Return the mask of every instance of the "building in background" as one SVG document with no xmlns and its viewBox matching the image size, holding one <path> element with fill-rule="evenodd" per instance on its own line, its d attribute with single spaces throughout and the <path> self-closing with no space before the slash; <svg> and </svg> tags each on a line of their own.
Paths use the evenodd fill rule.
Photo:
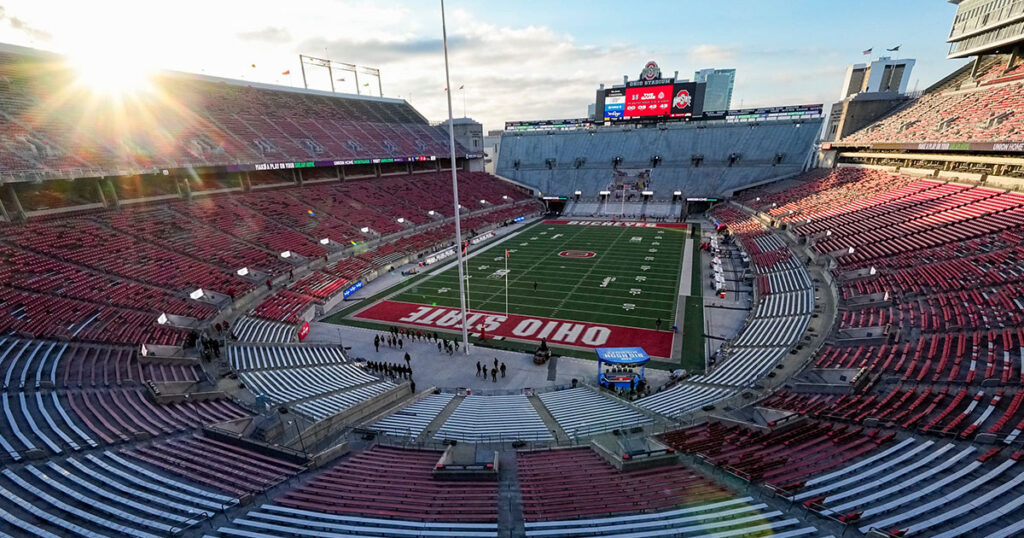
<svg viewBox="0 0 1024 538">
<path fill-rule="evenodd" d="M 1012 56 L 1006 67 L 1011 70 L 1024 51 L 1024 2 L 1017 0 L 948 0 L 957 6 L 957 12 L 947 41 L 950 45 L 947 58 L 963 58 L 986 54 L 1011 53 Z"/>
<path fill-rule="evenodd" d="M 483 140 L 484 150 L 484 168 L 485 172 L 493 174 L 495 173 L 498 152 L 500 151 L 500 143 L 503 130 L 489 130 Z"/>
<path fill-rule="evenodd" d="M 734 86 L 736 69 L 716 69 L 710 68 L 696 71 L 694 77 L 694 82 L 701 83 L 706 83 L 703 109 L 710 111 L 730 110 Z"/>
<path fill-rule="evenodd" d="M 915 59 L 900 59 L 894 60 L 888 57 L 880 57 L 868 64 L 855 64 L 848 67 L 843 87 L 842 99 L 861 93 L 906 93 L 908 82 L 915 63 Z"/>
<path fill-rule="evenodd" d="M 843 84 L 839 102 L 833 105 L 822 137 L 823 141 L 834 142 L 874 122 L 908 100 L 907 89 L 915 59 L 892 59 L 888 57 L 880 57 L 867 64 L 856 64 L 849 66 Z"/>
<path fill-rule="evenodd" d="M 483 162 L 478 157 L 483 155 L 484 151 L 484 143 L 483 128 L 482 124 L 470 118 L 453 118 L 454 136 L 456 143 L 460 144 L 468 150 L 469 154 L 474 156 L 474 162 L 469 169 L 472 171 L 483 171 Z M 449 125 L 447 121 L 443 121 L 436 124 L 440 127 L 447 133 Z"/>
</svg>

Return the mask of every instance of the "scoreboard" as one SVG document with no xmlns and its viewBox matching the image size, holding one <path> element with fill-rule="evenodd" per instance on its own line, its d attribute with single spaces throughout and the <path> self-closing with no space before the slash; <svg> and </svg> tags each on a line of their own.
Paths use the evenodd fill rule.
<svg viewBox="0 0 1024 538">
<path fill-rule="evenodd" d="M 605 122 L 632 121 L 654 121 L 670 118 L 687 118 L 700 113 L 700 105 L 703 100 L 703 85 L 690 82 L 678 83 L 671 79 L 633 81 L 622 87 L 606 89 L 604 93 L 604 118 Z"/>
<path fill-rule="evenodd" d="M 625 118 L 635 117 L 640 118 L 654 116 L 663 116 L 668 115 L 673 91 L 672 85 L 663 85 L 625 89 Z"/>
</svg>

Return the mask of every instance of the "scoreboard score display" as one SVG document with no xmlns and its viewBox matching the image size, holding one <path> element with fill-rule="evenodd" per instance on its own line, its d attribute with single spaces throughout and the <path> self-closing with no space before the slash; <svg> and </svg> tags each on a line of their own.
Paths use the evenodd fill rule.
<svg viewBox="0 0 1024 538">
<path fill-rule="evenodd" d="M 632 88 L 626 88 L 625 95 L 625 117 L 643 117 L 668 115 L 674 87 L 670 84 L 666 85 Z"/>
<path fill-rule="evenodd" d="M 636 121 L 656 121 L 669 118 L 687 118 L 702 113 L 703 93 L 704 86 L 693 82 L 677 82 L 672 78 L 661 78 L 661 72 L 656 63 L 650 62 L 644 67 L 639 80 L 629 81 L 623 85 L 604 90 L 603 99 L 604 118 L 605 122 Z"/>
<path fill-rule="evenodd" d="M 666 81 L 662 80 L 660 84 L 649 85 L 649 81 L 643 81 L 644 85 L 629 85 L 605 90 L 604 103 L 604 120 L 612 122 L 626 120 L 656 120 L 660 118 L 685 118 L 693 116 L 698 89 L 696 83 L 688 82 L 676 83 L 670 80 Z"/>
<path fill-rule="evenodd" d="M 604 89 L 604 121 L 608 122 L 641 120 L 652 121 L 669 118 L 688 118 L 694 115 L 694 111 L 697 100 L 697 84 L 693 82 L 674 82 L 670 80 L 660 84 L 628 86 L 621 88 Z"/>
</svg>

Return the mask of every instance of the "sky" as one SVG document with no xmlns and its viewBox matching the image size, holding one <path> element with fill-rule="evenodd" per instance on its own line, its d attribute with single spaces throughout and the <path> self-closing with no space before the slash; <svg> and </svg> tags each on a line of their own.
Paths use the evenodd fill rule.
<svg viewBox="0 0 1024 538">
<path fill-rule="evenodd" d="M 737 69 L 732 108 L 833 102 L 838 99 L 846 67 L 886 53 L 884 49 L 900 45 L 899 56 L 917 59 L 909 89 L 924 89 L 965 62 L 945 59 L 947 38 L 956 6 L 939 0 L 721 0 L 714 2 L 643 0 L 503 0 L 447 0 L 446 5 L 454 115 L 481 120 L 486 130 L 502 128 L 505 121 L 584 117 L 599 85 L 621 84 L 623 75 L 636 79 L 646 61 L 656 60 L 665 75 L 691 79 L 695 70 L 712 67 Z M 447 119 L 439 2 L 424 0 L 368 1 L 356 0 L 249 1 L 223 0 L 93 0 L 86 2 L 42 0 L 0 0 L 0 42 L 48 50 L 110 65 L 111 72 L 145 66 L 302 87 L 299 53 L 379 69 L 384 96 L 405 98 L 431 121 Z M 306 68 L 309 87 L 329 89 L 331 79 L 322 68 Z M 337 91 L 356 92 L 352 74 L 335 73 Z M 377 79 L 361 73 L 359 90 L 377 95 Z M 861 53 L 873 47 L 872 57 Z"/>
</svg>

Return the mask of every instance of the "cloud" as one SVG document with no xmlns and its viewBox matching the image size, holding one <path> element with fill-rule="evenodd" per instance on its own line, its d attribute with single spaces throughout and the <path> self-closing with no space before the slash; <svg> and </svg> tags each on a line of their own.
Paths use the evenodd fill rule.
<svg viewBox="0 0 1024 538">
<path fill-rule="evenodd" d="M 702 65 L 707 64 L 720 64 L 731 63 L 736 59 L 737 53 L 736 48 L 707 44 L 702 44 L 690 49 L 688 54 L 690 58 L 698 64 Z"/>
<path fill-rule="evenodd" d="M 7 17 L 6 10 L 3 6 L 0 6 L 0 21 L 6 20 L 9 26 L 15 30 L 19 31 L 31 39 L 42 41 L 49 41 L 53 38 L 51 34 L 43 30 L 34 27 L 21 18 L 15 17 Z"/>
<path fill-rule="evenodd" d="M 339 61 L 353 61 L 358 60 L 359 65 L 378 65 L 430 55 L 440 54 L 442 50 L 442 40 L 438 38 L 413 38 L 397 40 L 367 39 L 362 41 L 350 38 L 330 39 L 317 37 L 307 39 L 298 45 L 299 50 L 323 50 L 344 51 L 343 56 Z M 454 37 L 449 39 L 449 47 L 452 48 L 471 44 L 463 37 Z"/>
<path fill-rule="evenodd" d="M 280 27 L 267 27 L 258 30 L 238 32 L 235 36 L 244 41 L 260 41 L 270 43 L 286 43 L 291 41 L 291 35 L 286 28 Z"/>
<path fill-rule="evenodd" d="M 107 0 L 95 2 L 66 2 L 58 18 L 39 0 L 0 0 L 0 33 L 7 32 L 12 43 L 33 46 L 28 31 L 41 31 L 54 36 L 47 48 L 64 53 L 74 52 L 86 36 L 106 34 L 145 50 L 155 66 L 270 83 L 302 85 L 298 57 L 301 53 L 380 69 L 385 97 L 403 97 L 431 121 L 448 118 L 439 13 L 436 4 L 405 0 L 384 3 L 370 0 L 304 0 L 302 11 L 271 0 L 250 0 L 242 11 L 232 2 L 181 0 L 171 3 Z M 467 114 L 494 130 L 510 120 L 583 117 L 600 84 L 621 84 L 623 74 L 634 80 L 647 60 L 656 59 L 667 76 L 678 69 L 681 78 L 690 78 L 695 70 L 710 67 L 738 69 L 733 106 L 823 102 L 837 94 L 849 56 L 841 44 L 826 40 L 756 40 L 755 34 L 731 22 L 704 39 L 678 44 L 635 33 L 613 37 L 592 31 L 561 31 L 543 24 L 511 23 L 477 4 L 460 3 L 447 10 L 452 88 L 466 87 L 451 93 L 456 114 L 463 115 L 463 97 Z M 186 28 L 203 39 L 167 40 L 153 39 L 148 30 L 154 21 L 165 27 Z M 305 71 L 311 88 L 330 89 L 332 81 L 325 70 L 308 64 Z M 356 93 L 355 77 L 334 71 L 334 84 L 339 92 Z M 376 92 L 377 80 L 360 72 L 358 89 Z M 118 18 L 99 18 L 87 29 L 79 22 L 94 17 L 98 9 L 118 14 Z M 547 21 L 540 9 L 528 20 Z M 286 69 L 295 76 L 282 79 Z"/>
<path fill-rule="evenodd" d="M 453 91 L 453 106 L 457 115 L 463 115 L 463 104 L 468 115 L 484 123 L 486 129 L 500 128 L 507 120 L 583 117 L 602 79 L 613 83 L 621 73 L 637 73 L 651 54 L 629 46 L 613 44 L 597 46 L 577 43 L 572 37 L 543 26 L 510 27 L 487 24 L 478 19 L 472 24 L 450 24 L 448 41 L 451 66 L 451 86 L 456 89 L 465 84 L 465 91 Z M 408 100 L 429 119 L 439 120 L 447 117 L 442 41 L 439 36 L 419 34 L 414 36 L 333 39 L 311 38 L 299 44 L 299 50 L 315 50 L 344 51 L 343 56 L 331 54 L 336 60 L 381 68 L 385 96 L 400 96 Z M 327 81 L 325 76 L 317 74 L 318 80 Z M 456 13 L 450 20 L 460 18 Z"/>
</svg>

